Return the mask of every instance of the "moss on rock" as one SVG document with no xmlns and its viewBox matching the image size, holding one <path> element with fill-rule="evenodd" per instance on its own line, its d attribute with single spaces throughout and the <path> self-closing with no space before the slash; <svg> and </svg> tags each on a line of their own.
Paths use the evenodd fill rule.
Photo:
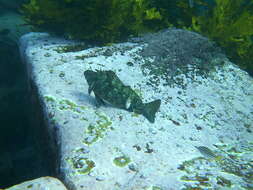
<svg viewBox="0 0 253 190">
<path fill-rule="evenodd" d="M 113 162 L 116 166 L 120 167 L 124 167 L 130 163 L 131 162 L 130 158 L 124 155 L 122 156 L 121 156 L 114 158 Z"/>
</svg>

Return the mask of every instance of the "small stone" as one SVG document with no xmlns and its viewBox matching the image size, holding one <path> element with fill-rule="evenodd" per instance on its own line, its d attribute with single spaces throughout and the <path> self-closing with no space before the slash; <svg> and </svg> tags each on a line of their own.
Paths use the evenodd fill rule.
<svg viewBox="0 0 253 190">
<path fill-rule="evenodd" d="M 134 64 L 131 62 L 130 62 L 125 63 L 129 66 L 133 66 Z"/>
<path fill-rule="evenodd" d="M 139 171 L 137 165 L 133 163 L 132 164 L 128 164 L 130 165 L 128 166 L 131 171 L 138 172 Z"/>
<path fill-rule="evenodd" d="M 249 129 L 245 130 L 249 133 L 252 133 L 252 130 Z"/>
<path fill-rule="evenodd" d="M 195 125 L 197 130 L 202 130 L 203 128 L 201 126 Z"/>
<path fill-rule="evenodd" d="M 46 57 L 50 57 L 52 55 L 49 53 L 45 53 L 44 56 Z"/>
<path fill-rule="evenodd" d="M 75 107 L 75 111 L 79 113 L 83 112 L 82 111 L 81 108 L 77 107 L 76 109 Z"/>
<path fill-rule="evenodd" d="M 99 181 L 104 181 L 105 179 L 105 177 L 101 176 L 96 177 L 96 180 Z"/>
<path fill-rule="evenodd" d="M 62 71 L 59 75 L 59 77 L 63 78 L 65 75 L 64 71 L 63 73 Z"/>
<path fill-rule="evenodd" d="M 79 116 L 75 114 L 71 117 L 73 117 L 75 119 L 79 118 Z"/>
<path fill-rule="evenodd" d="M 149 128 L 149 131 L 150 133 L 155 135 L 156 133 L 157 135 L 157 131 L 155 129 L 151 128 Z"/>
</svg>

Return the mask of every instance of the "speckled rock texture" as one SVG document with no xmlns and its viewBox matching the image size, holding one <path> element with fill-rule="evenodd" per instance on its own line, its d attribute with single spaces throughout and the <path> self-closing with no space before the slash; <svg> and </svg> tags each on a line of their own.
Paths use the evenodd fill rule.
<svg viewBox="0 0 253 190">
<path fill-rule="evenodd" d="M 51 36 L 45 33 L 30 33 L 22 37 L 20 41 L 20 48 L 23 59 L 26 65 L 31 86 L 31 92 L 37 96 L 44 114 L 45 126 L 58 147 L 58 174 L 70 190 L 142 190 L 209 189 L 252 189 L 253 169 L 253 79 L 245 72 L 241 70 L 218 52 L 206 39 L 195 33 L 176 29 L 161 32 L 158 38 L 164 42 L 159 45 L 159 40 L 153 40 L 158 36 L 131 40 L 125 43 L 120 43 L 102 47 L 92 47 L 87 44 L 69 41 Z M 113 70 L 125 85 L 130 85 L 145 103 L 157 99 L 163 100 L 160 109 L 153 124 L 141 115 L 128 112 L 108 105 L 96 108 L 94 94 L 88 95 L 88 86 L 83 74 L 87 69 Z M 181 51 L 182 45 L 191 42 L 195 44 L 187 44 L 187 50 Z M 157 52 L 158 57 L 154 55 L 155 45 L 162 50 Z"/>
<path fill-rule="evenodd" d="M 63 183 L 57 179 L 52 177 L 43 177 L 28 181 L 27 181 L 17 185 L 11 187 L 4 190 L 67 190 Z"/>
</svg>

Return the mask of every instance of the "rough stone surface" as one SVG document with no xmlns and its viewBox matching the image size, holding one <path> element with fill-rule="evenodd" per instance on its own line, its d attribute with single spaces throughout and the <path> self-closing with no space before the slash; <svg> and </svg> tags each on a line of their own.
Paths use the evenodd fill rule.
<svg viewBox="0 0 253 190">
<path fill-rule="evenodd" d="M 84 44 L 78 45 L 77 43 L 53 37 L 45 33 L 29 33 L 21 38 L 20 43 L 21 53 L 26 64 L 31 85 L 37 87 L 30 89 L 37 95 L 43 110 L 47 128 L 52 138 L 55 138 L 59 151 L 58 163 L 59 174 L 70 190 L 156 190 L 185 189 L 252 189 L 253 167 L 253 134 L 253 79 L 246 73 L 224 58 L 213 55 L 213 59 L 208 59 L 206 64 L 214 65 L 205 72 L 198 72 L 192 61 L 187 70 L 179 70 L 172 80 L 166 81 L 166 68 L 155 69 L 160 65 L 154 57 L 142 57 L 140 52 L 146 47 L 145 43 L 132 42 L 117 44 L 105 47 L 89 47 Z M 95 107 L 94 95 L 89 96 L 87 83 L 82 73 L 88 69 L 113 70 L 124 83 L 131 86 L 142 98 L 146 102 L 161 98 L 162 103 L 154 124 L 150 123 L 142 116 L 109 106 Z M 200 151 L 194 146 L 204 146 L 208 152 Z M 181 43 L 179 37 L 177 43 Z"/>
<path fill-rule="evenodd" d="M 67 189 L 62 182 L 55 178 L 51 177 L 42 177 L 33 180 L 27 181 L 17 185 L 11 187 L 4 190 L 67 190 Z"/>
</svg>

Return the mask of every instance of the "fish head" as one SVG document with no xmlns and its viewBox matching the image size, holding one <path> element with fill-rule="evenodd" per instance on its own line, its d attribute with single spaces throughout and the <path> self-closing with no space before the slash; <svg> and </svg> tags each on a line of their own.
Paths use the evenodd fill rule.
<svg viewBox="0 0 253 190">
<path fill-rule="evenodd" d="M 89 70 L 85 70 L 87 71 L 84 71 L 84 75 L 89 85 L 90 85 L 95 81 L 97 80 L 97 72 Z"/>
</svg>

